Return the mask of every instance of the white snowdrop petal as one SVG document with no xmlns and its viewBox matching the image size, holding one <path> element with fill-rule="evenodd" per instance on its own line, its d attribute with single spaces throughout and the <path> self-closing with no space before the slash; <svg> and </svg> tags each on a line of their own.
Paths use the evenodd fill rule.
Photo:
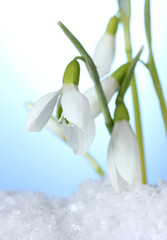
<svg viewBox="0 0 167 240">
<path fill-rule="evenodd" d="M 48 121 L 46 125 L 50 131 L 51 131 L 58 136 L 64 140 L 65 139 L 62 127 L 60 124 L 58 124 L 55 118 L 51 117 Z M 34 104 L 30 103 L 26 103 L 26 105 L 29 110 L 32 109 L 32 108 Z"/>
<path fill-rule="evenodd" d="M 28 115 L 26 122 L 26 129 L 29 131 L 37 131 L 35 132 L 41 131 L 49 119 L 50 118 L 55 106 L 61 90 L 58 90 L 60 91 L 49 93 L 47 94 L 37 101 L 37 103 L 33 105 L 33 106 Z"/>
<path fill-rule="evenodd" d="M 84 155 L 87 153 L 88 149 L 92 142 L 95 136 L 95 125 L 94 121 L 90 115 L 89 115 L 87 119 L 87 123 L 84 129 L 85 130 L 82 130 L 78 127 L 76 125 L 72 126 L 69 124 L 68 126 L 64 121 L 63 124 L 63 128 L 65 137 L 68 143 L 73 150 L 76 154 Z"/>
<path fill-rule="evenodd" d="M 141 171 L 140 167 L 138 170 L 140 159 L 139 150 L 137 139 L 129 124 L 126 120 L 121 120 L 123 121 L 118 121 L 115 125 L 112 133 L 111 138 L 113 138 L 113 146 L 116 153 L 115 162 L 116 167 L 121 177 L 126 181 L 131 184 L 134 184 L 135 176 Z"/>
<path fill-rule="evenodd" d="M 110 72 L 111 64 L 112 64 L 115 52 L 115 36 L 111 35 L 112 34 L 105 33 L 97 45 L 97 47 L 96 47 L 93 59 L 98 71 L 100 77 L 102 77 L 109 73 Z"/>
<path fill-rule="evenodd" d="M 119 86 L 120 86 L 118 82 L 114 77 L 111 76 L 106 78 L 102 81 L 101 80 L 102 87 L 105 94 L 105 95 L 107 102 L 109 102 L 114 93 L 118 90 Z"/>
<path fill-rule="evenodd" d="M 141 163 L 141 159 L 140 158 L 139 147 L 138 150 L 137 149 L 135 150 L 138 151 L 138 157 L 136 157 L 136 170 L 137 168 L 136 173 L 134 179 L 134 183 L 132 183 L 136 186 L 141 186 L 142 184 L 142 178 Z"/>
<path fill-rule="evenodd" d="M 115 164 L 114 157 L 114 149 L 112 148 L 112 144 L 111 139 L 109 144 L 108 151 L 108 171 L 111 182 L 115 190 L 119 192 L 120 190 L 118 180 L 118 176 Z"/>
<path fill-rule="evenodd" d="M 117 167 L 115 163 L 116 161 L 117 156 L 117 152 L 114 150 L 116 150 L 113 146 L 113 142 L 111 137 L 108 149 L 108 171 L 111 183 L 112 183 L 112 185 L 117 192 L 122 192 L 122 191 L 125 187 L 127 184 L 127 182 L 122 178 L 117 169 Z"/>
<path fill-rule="evenodd" d="M 84 94 L 86 97 L 88 99 L 91 110 L 91 113 L 94 119 L 96 117 L 101 113 L 101 110 L 97 95 L 95 88 L 96 87 L 92 87 L 88 89 Z M 113 95 L 118 89 L 119 88 L 119 84 L 118 81 L 114 78 L 110 76 L 111 77 L 106 78 L 103 80 L 101 82 L 102 87 L 106 98 L 107 102 L 109 102 Z"/>
<path fill-rule="evenodd" d="M 65 140 L 65 138 L 62 126 L 61 125 L 57 123 L 55 118 L 51 117 L 48 121 L 46 125 L 50 131 L 51 131 L 61 138 L 61 139 Z"/>
<path fill-rule="evenodd" d="M 86 97 L 78 91 L 73 89 L 74 90 L 71 90 L 62 95 L 61 99 L 61 103 L 63 111 L 63 116 L 71 123 L 75 125 L 81 129 L 84 130 L 87 125 L 87 119 L 90 114 L 91 116 L 91 112 L 90 108 L 89 103 Z"/>
<path fill-rule="evenodd" d="M 137 139 L 134 133 L 129 124 L 127 120 L 121 120 L 123 121 L 118 121 L 114 126 L 114 128 L 111 135 L 111 139 L 109 144 L 108 155 L 108 166 L 109 174 L 111 181 L 112 184 L 117 191 L 122 191 L 128 183 L 133 185 L 140 186 L 142 182 L 141 179 L 141 174 L 140 157 L 138 144 Z"/>
</svg>

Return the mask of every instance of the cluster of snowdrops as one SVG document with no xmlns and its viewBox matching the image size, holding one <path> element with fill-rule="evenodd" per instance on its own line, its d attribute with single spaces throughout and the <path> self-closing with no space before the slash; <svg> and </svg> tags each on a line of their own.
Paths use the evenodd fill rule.
<svg viewBox="0 0 167 240">
<path fill-rule="evenodd" d="M 129 115 L 124 102 L 124 96 L 130 84 L 134 69 L 142 51 L 142 48 L 135 58 L 131 62 L 127 62 L 110 75 L 109 74 L 115 51 L 115 36 L 119 19 L 114 15 L 109 22 L 106 31 L 100 40 L 96 47 L 93 59 L 89 56 L 82 46 L 67 28 L 60 22 L 58 24 L 77 48 L 81 54 L 73 59 L 67 66 L 64 73 L 62 87 L 55 92 L 49 93 L 44 96 L 35 103 L 30 110 L 26 122 L 26 130 L 40 132 L 46 124 L 52 130 L 60 137 L 66 141 L 76 154 L 86 155 L 90 146 L 94 140 L 95 134 L 95 118 L 102 112 L 103 112 L 107 128 L 111 136 L 108 146 L 108 171 L 113 187 L 119 192 L 123 190 L 127 184 L 133 184 L 139 187 L 142 182 L 140 158 L 140 153 L 137 138 L 129 123 Z M 92 79 L 95 80 L 95 85 L 82 94 L 78 89 L 80 74 L 80 61 L 84 61 Z M 108 107 L 108 103 L 115 92 L 118 92 L 114 117 L 112 120 Z"/>
</svg>

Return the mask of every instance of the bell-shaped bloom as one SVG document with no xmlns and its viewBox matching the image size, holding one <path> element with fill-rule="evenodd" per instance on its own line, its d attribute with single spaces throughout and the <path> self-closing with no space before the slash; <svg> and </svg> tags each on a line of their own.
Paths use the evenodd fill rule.
<svg viewBox="0 0 167 240">
<path fill-rule="evenodd" d="M 110 69 L 114 58 L 115 52 L 115 37 L 117 30 L 119 19 L 115 16 L 114 16 L 109 20 L 105 34 L 102 37 L 98 43 L 95 50 L 93 59 L 98 71 L 100 78 L 104 76 L 110 72 Z"/>
<path fill-rule="evenodd" d="M 115 77 L 110 76 L 101 81 L 101 84 L 106 98 L 107 102 L 109 102 L 113 95 L 119 88 L 120 86 L 119 81 L 114 78 Z M 96 117 L 101 113 L 101 108 L 99 103 L 97 94 L 95 88 L 96 87 L 92 87 L 88 89 L 84 94 L 87 98 L 89 102 L 91 110 L 91 113 L 94 119 Z"/>
<path fill-rule="evenodd" d="M 64 132 L 65 137 L 68 143 L 71 147 L 75 153 L 83 155 L 87 153 L 88 149 L 92 142 L 95 136 L 95 124 L 93 118 L 91 114 L 91 111 L 89 103 L 86 97 L 78 91 L 74 89 L 65 93 L 61 98 L 62 113 L 59 122 L 62 122 L 62 125 Z"/>
<path fill-rule="evenodd" d="M 102 37 L 98 43 L 95 50 L 93 58 L 93 60 L 97 68 L 98 73 L 100 78 L 104 76 L 110 72 L 111 66 L 114 58 L 115 52 L 115 35 L 112 35 L 106 32 Z"/>
<path fill-rule="evenodd" d="M 91 115 L 91 112 L 88 100 L 84 95 L 79 92 L 77 86 L 72 84 L 68 84 L 69 86 L 65 85 L 59 91 L 47 94 L 44 96 L 33 106 L 28 115 L 26 123 L 26 127 L 28 131 L 41 131 L 46 124 L 50 118 L 56 105 L 57 105 L 56 111 L 57 121 L 62 125 L 65 137 L 68 143 L 71 147 L 75 153 L 83 155 L 87 153 L 88 149 L 94 138 L 95 134 L 95 126 L 94 121 Z"/>
<path fill-rule="evenodd" d="M 125 120 L 120 120 L 122 121 L 117 121 L 114 126 L 111 136 L 111 139 L 109 143 L 108 152 L 108 170 L 110 179 L 112 184 L 116 191 L 120 192 L 124 189 L 127 184 L 132 184 L 138 186 L 140 186 L 142 181 L 141 178 L 141 174 L 140 157 L 139 148 L 136 136 L 131 128 L 129 122 Z"/>
</svg>

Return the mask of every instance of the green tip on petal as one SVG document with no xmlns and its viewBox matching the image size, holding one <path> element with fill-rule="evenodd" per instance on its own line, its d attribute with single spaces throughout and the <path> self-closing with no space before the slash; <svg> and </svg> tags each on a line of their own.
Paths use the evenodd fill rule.
<svg viewBox="0 0 167 240">
<path fill-rule="evenodd" d="M 70 62 L 67 66 L 64 73 L 63 80 L 63 84 L 71 84 L 78 85 L 79 83 L 80 70 L 80 66 L 78 62 L 75 60 L 74 60 Z"/>
<path fill-rule="evenodd" d="M 106 33 L 113 35 L 117 34 L 116 33 L 119 21 L 119 17 L 118 19 L 115 15 L 114 17 L 112 17 L 109 21 L 107 26 Z"/>
<path fill-rule="evenodd" d="M 116 109 L 114 115 L 114 124 L 118 121 L 125 120 L 129 121 L 129 116 L 128 111 L 124 103 L 122 102 L 121 102 L 117 104 Z"/>
<path fill-rule="evenodd" d="M 63 111 L 61 104 L 60 106 L 59 104 L 57 114 L 57 118 L 60 119 Z"/>
<path fill-rule="evenodd" d="M 118 82 L 120 86 L 127 72 L 130 65 L 130 62 L 129 62 L 127 63 L 126 63 L 119 67 L 112 75 L 112 77 L 116 79 Z"/>
</svg>

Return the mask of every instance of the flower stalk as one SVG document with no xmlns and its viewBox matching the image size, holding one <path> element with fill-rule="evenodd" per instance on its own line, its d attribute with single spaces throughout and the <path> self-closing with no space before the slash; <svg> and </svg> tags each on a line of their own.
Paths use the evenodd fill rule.
<svg viewBox="0 0 167 240">
<path fill-rule="evenodd" d="M 154 59 L 151 51 L 149 58 L 148 64 L 148 68 L 150 72 L 153 82 L 155 90 L 159 100 L 161 110 L 163 118 L 164 124 L 165 124 L 166 132 L 167 134 L 167 109 L 164 96 L 163 93 L 160 81 L 157 70 Z"/>
<path fill-rule="evenodd" d="M 147 42 L 149 50 L 149 57 L 147 65 L 147 67 L 149 71 L 152 78 L 153 83 L 157 96 L 159 100 L 161 110 L 164 122 L 166 130 L 167 133 L 167 109 L 164 96 L 163 93 L 160 81 L 155 63 L 153 55 L 152 46 L 151 30 L 150 15 L 150 0 L 145 0 L 144 19 L 145 17 L 145 28 L 147 40 Z"/>
<path fill-rule="evenodd" d="M 104 171 L 102 169 L 92 156 L 88 153 L 87 154 L 86 153 L 84 157 L 89 161 L 89 162 L 94 169 L 98 174 L 98 175 L 102 177 L 103 175 L 104 177 Z"/>
<path fill-rule="evenodd" d="M 96 67 L 92 59 L 86 51 L 81 44 L 71 32 L 65 27 L 63 23 L 59 22 L 58 23 L 58 24 L 65 34 L 71 41 L 76 48 L 84 59 L 85 59 L 85 63 L 89 73 L 93 81 L 94 81 L 95 87 L 100 105 L 101 107 L 101 109 L 104 115 L 105 121 L 106 126 L 109 132 L 110 133 L 111 133 L 113 126 L 113 121 L 111 117 L 107 102 L 101 85 L 98 73 L 97 72 Z"/>
<path fill-rule="evenodd" d="M 135 120 L 136 134 L 138 141 L 140 152 L 141 161 L 142 177 L 142 181 L 145 185 L 146 183 L 146 170 L 145 166 L 144 149 L 143 143 L 142 128 L 141 123 L 140 110 L 138 96 L 135 78 L 135 76 L 134 76 L 131 83 L 132 94 L 133 102 L 133 107 L 135 116 Z M 130 26 L 129 28 L 130 22 L 130 0 L 118 0 L 120 15 L 121 15 L 120 18 L 123 25 L 125 41 L 125 46 L 126 54 L 128 61 L 131 61 L 132 59 L 132 51 L 130 35 Z"/>
<path fill-rule="evenodd" d="M 134 73 L 134 69 L 138 60 L 139 60 L 139 58 L 143 50 L 143 46 L 142 46 L 135 58 L 131 61 L 130 65 L 123 81 L 122 82 L 116 102 L 118 103 L 123 101 L 123 96 L 124 98 L 125 92 L 126 92 L 128 87 L 129 87 L 132 77 Z"/>
</svg>

